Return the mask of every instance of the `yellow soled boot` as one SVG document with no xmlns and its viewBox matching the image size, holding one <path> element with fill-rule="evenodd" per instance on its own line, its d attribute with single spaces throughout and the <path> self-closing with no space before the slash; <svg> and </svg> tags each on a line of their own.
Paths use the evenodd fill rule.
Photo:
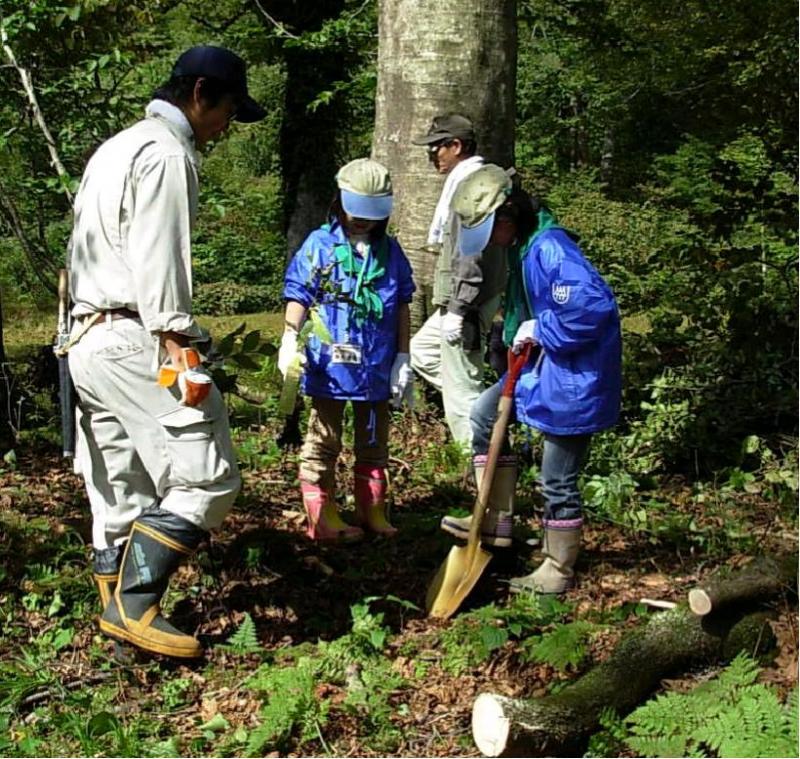
<svg viewBox="0 0 800 759">
<path fill-rule="evenodd" d="M 487 506 L 481 529 L 481 543 L 500 548 L 506 548 L 512 546 L 512 522 L 517 471 L 517 461 L 515 455 L 503 455 L 498 460 L 493 483 L 488 498 Z M 440 525 L 441 529 L 459 538 L 467 540 L 469 534 L 472 517 L 454 517 L 449 515 L 442 518 Z M 486 459 L 486 455 L 476 455 L 473 460 L 477 485 L 480 490 Z"/>
<path fill-rule="evenodd" d="M 304 506 L 308 517 L 307 536 L 315 541 L 332 542 L 352 542 L 363 538 L 363 531 L 360 527 L 349 525 L 344 522 L 338 511 L 335 501 L 329 492 L 318 484 L 314 484 L 301 480 L 301 488 Z"/>
<path fill-rule="evenodd" d="M 94 549 L 93 566 L 93 577 L 98 588 L 101 601 L 101 609 L 105 610 L 115 590 L 118 580 L 122 549 L 119 545 L 103 549 Z"/>
<path fill-rule="evenodd" d="M 194 658 L 202 655 L 202 647 L 194 637 L 183 633 L 173 626 L 161 615 L 160 602 L 171 576 L 182 560 L 191 555 L 206 533 L 188 520 L 161 509 L 156 509 L 146 513 L 134 522 L 122 559 L 117 585 L 100 620 L 100 629 L 113 638 L 130 643 L 149 652 L 184 658 Z"/>
<path fill-rule="evenodd" d="M 582 526 L 582 518 L 567 520 L 545 520 L 542 553 L 545 558 L 541 565 L 533 572 L 527 576 L 512 578 L 510 582 L 510 591 L 515 592 L 533 592 L 541 594 L 561 594 L 573 587 L 575 582 L 574 569 L 580 550 Z"/>
<path fill-rule="evenodd" d="M 386 508 L 387 481 L 385 468 L 366 464 L 356 464 L 354 470 L 354 496 L 358 520 L 362 527 L 371 532 L 382 536 L 391 537 L 397 533 L 397 529 L 391 525 L 387 517 Z"/>
</svg>

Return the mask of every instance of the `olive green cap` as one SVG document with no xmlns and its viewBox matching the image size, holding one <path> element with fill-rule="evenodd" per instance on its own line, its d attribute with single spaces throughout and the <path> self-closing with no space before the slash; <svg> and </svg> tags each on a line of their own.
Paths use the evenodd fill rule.
<svg viewBox="0 0 800 759">
<path fill-rule="evenodd" d="M 391 178 L 387 169 L 381 164 L 369 158 L 363 158 L 352 161 L 341 168 L 336 177 L 337 184 L 340 190 L 342 206 L 350 216 L 372 220 L 380 220 L 390 217 L 393 202 Z"/>
<path fill-rule="evenodd" d="M 512 180 L 503 168 L 494 164 L 486 164 L 460 182 L 455 191 L 451 204 L 452 211 L 458 215 L 462 226 L 469 228 L 478 226 L 504 202 L 512 190 Z"/>
<path fill-rule="evenodd" d="M 381 164 L 369 158 L 362 158 L 351 161 L 341 168 L 336 177 L 336 181 L 339 188 L 364 196 L 373 197 L 392 194 L 392 183 L 388 169 Z"/>
<path fill-rule="evenodd" d="M 512 189 L 512 181 L 508 174 L 501 167 L 494 164 L 487 164 L 471 174 L 459 183 L 451 203 L 451 208 L 458 218 L 459 222 L 458 248 L 461 254 L 469 256 L 478 254 L 489 244 L 495 221 L 495 211 L 505 201 Z"/>
</svg>

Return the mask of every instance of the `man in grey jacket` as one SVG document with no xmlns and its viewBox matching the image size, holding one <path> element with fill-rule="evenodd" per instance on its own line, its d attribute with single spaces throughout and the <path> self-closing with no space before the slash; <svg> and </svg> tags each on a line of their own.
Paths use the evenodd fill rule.
<svg viewBox="0 0 800 759">
<path fill-rule="evenodd" d="M 506 266 L 504 249 L 492 246 L 475 256 L 460 256 L 457 248 L 458 222 L 450 207 L 450 202 L 456 189 L 462 181 L 484 164 L 484 159 L 478 155 L 473 125 L 469 119 L 457 113 L 449 113 L 435 117 L 427 133 L 414 140 L 414 144 L 425 145 L 434 168 L 446 179 L 429 231 L 428 244 L 439 249 L 433 291 L 434 313 L 411 339 L 410 347 L 412 368 L 442 393 L 446 420 L 452 436 L 467 451 L 471 449 L 472 433 L 469 418 L 470 408 L 483 389 L 484 339 L 490 328 L 492 319 L 499 306 L 505 284 Z"/>
<path fill-rule="evenodd" d="M 244 61 L 226 49 L 204 46 L 192 48 L 180 56 L 167 83 L 155 93 L 145 118 L 102 144 L 88 163 L 76 198 L 69 256 L 74 323 L 69 349 L 69 366 L 80 401 L 76 465 L 84 475 L 93 515 L 94 569 L 103 607 L 99 628 L 108 635 L 152 652 L 181 657 L 197 657 L 203 652 L 198 640 L 177 630 L 160 613 L 160 601 L 172 573 L 210 531 L 221 524 L 241 486 L 223 400 L 201 363 L 197 343 L 208 338 L 192 316 L 191 230 L 196 216 L 198 192 L 198 149 L 224 132 L 233 119 L 249 123 L 263 118 L 265 112 L 248 96 Z"/>
</svg>

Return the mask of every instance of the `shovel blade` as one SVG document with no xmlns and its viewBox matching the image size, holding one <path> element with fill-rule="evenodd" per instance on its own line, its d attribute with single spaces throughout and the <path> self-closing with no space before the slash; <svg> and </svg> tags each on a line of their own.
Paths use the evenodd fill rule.
<svg viewBox="0 0 800 759">
<path fill-rule="evenodd" d="M 440 567 L 428 590 L 426 598 L 426 606 L 429 616 L 444 619 L 453 615 L 474 587 L 493 555 L 478 546 L 471 552 L 468 547 L 453 546 L 446 559 Z"/>
</svg>

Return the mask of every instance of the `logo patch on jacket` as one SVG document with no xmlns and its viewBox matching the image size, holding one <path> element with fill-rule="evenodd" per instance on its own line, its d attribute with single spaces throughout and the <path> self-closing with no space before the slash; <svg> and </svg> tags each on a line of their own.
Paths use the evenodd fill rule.
<svg viewBox="0 0 800 759">
<path fill-rule="evenodd" d="M 555 303 L 562 305 L 566 304 L 570 298 L 571 287 L 568 285 L 553 283 L 552 288 L 552 297 Z"/>
</svg>

